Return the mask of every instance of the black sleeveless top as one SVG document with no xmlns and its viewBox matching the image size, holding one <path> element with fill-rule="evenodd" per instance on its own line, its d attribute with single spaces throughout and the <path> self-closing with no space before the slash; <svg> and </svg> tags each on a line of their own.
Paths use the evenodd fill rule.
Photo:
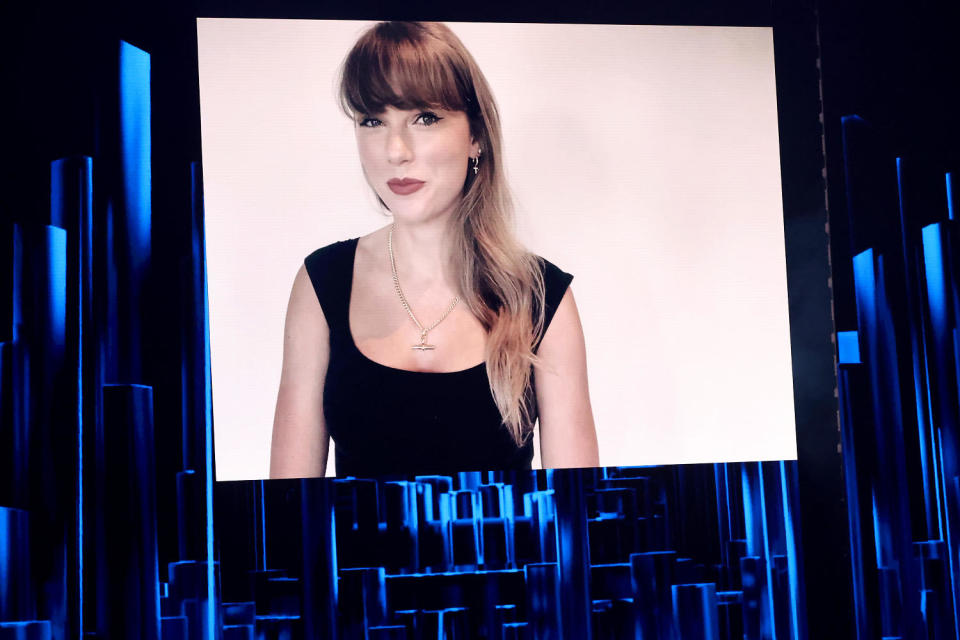
<svg viewBox="0 0 960 640">
<path fill-rule="evenodd" d="M 504 469 L 530 469 L 533 452 L 532 438 L 518 448 L 502 420 L 491 393 L 485 363 L 460 371 L 447 373 L 417 372 L 393 368 L 370 360 L 359 351 L 350 332 L 348 318 L 357 238 L 319 248 L 305 259 L 305 265 L 329 327 L 330 352 L 323 392 L 323 411 L 327 429 L 335 443 L 336 475 L 368 477 L 390 474 L 431 474 Z M 544 260 L 545 302 L 544 332 L 573 277 Z"/>
</svg>

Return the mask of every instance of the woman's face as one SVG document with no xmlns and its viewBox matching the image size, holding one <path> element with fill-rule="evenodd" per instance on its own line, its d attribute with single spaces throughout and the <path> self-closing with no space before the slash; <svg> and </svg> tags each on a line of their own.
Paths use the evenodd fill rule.
<svg viewBox="0 0 960 640">
<path fill-rule="evenodd" d="M 421 110 L 402 110 L 389 106 L 383 113 L 358 116 L 356 135 L 360 158 L 367 181 L 399 221 L 422 222 L 450 214 L 460 199 L 470 158 L 477 155 L 477 146 L 471 138 L 466 113 L 441 109 Z"/>
</svg>

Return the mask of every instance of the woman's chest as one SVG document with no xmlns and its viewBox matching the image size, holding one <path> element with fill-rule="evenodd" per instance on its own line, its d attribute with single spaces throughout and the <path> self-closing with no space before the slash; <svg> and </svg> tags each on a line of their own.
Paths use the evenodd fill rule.
<svg viewBox="0 0 960 640">
<path fill-rule="evenodd" d="M 409 371 L 447 373 L 469 369 L 484 361 L 487 335 L 479 321 L 473 316 L 462 302 L 454 304 L 455 297 L 447 292 L 423 292 L 404 301 L 391 287 L 367 285 L 355 288 L 348 310 L 348 322 L 351 340 L 362 355 L 372 361 L 391 368 Z"/>
</svg>

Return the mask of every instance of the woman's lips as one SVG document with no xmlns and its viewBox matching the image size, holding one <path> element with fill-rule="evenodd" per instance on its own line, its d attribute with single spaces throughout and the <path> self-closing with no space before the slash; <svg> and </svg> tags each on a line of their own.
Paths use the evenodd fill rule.
<svg viewBox="0 0 960 640">
<path fill-rule="evenodd" d="M 424 182 L 416 179 L 405 178 L 403 179 L 392 179 L 387 182 L 388 187 L 397 195 L 408 195 L 413 193 L 420 189 L 423 186 Z"/>
</svg>

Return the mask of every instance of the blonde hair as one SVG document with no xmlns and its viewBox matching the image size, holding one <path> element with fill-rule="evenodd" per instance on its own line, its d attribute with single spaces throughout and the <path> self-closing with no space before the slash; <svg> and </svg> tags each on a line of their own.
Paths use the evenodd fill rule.
<svg viewBox="0 0 960 640">
<path fill-rule="evenodd" d="M 532 431 L 536 402 L 532 392 L 532 367 L 544 320 L 544 282 L 541 262 L 520 244 L 513 231 L 513 205 L 503 172 L 500 118 L 492 93 L 476 62 L 456 35 L 441 23 L 384 22 L 371 27 L 359 39 L 343 63 L 340 82 L 340 102 L 348 117 L 382 113 L 388 105 L 398 109 L 441 108 L 467 113 L 471 134 L 482 150 L 478 173 L 468 167 L 460 203 L 452 218 L 454 241 L 453 261 L 458 273 L 464 302 L 487 332 L 486 367 L 492 396 L 517 445 L 521 446 Z"/>
</svg>

